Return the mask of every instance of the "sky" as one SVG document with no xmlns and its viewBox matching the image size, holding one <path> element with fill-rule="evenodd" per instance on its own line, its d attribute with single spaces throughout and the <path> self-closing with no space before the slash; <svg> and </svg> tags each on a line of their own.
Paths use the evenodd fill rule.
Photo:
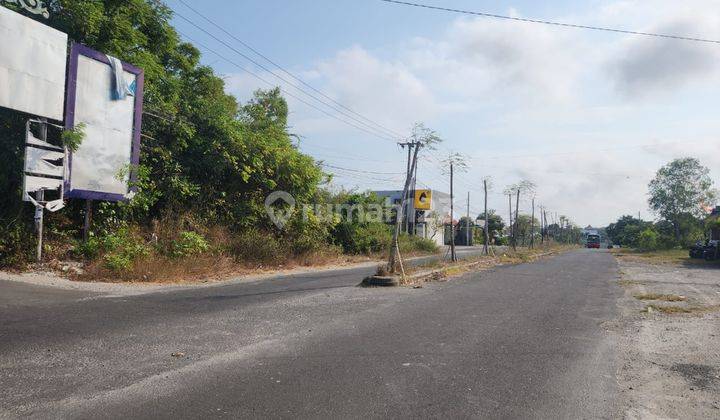
<svg viewBox="0 0 720 420">
<path fill-rule="evenodd" d="M 438 132 L 443 141 L 436 150 L 425 150 L 418 166 L 418 187 L 449 191 L 449 178 L 441 162 L 452 152 L 463 154 L 468 170 L 456 174 L 456 206 L 465 212 L 468 191 L 472 216 L 482 211 L 482 179 L 490 178 L 489 208 L 507 215 L 505 187 L 526 179 L 536 184 L 535 201 L 551 214 L 566 215 L 579 225 L 604 226 L 626 213 L 653 220 L 647 204 L 647 185 L 661 165 L 679 157 L 693 156 L 710 169 L 713 180 L 720 183 L 720 45 L 518 22 L 396 5 L 374 0 L 269 0 L 225 2 L 219 7 L 200 0 L 167 0 L 176 15 L 172 21 L 183 37 L 200 48 L 204 62 L 225 79 L 227 92 L 246 102 L 256 89 L 280 86 L 288 99 L 290 131 L 300 136 L 300 150 L 324 162 L 334 176 L 331 188 L 366 190 L 402 189 L 407 154 L 396 143 L 408 135 L 417 121 Z M 416 0 L 425 4 L 526 18 L 720 40 L 720 0 L 504 1 Z M 243 46 L 239 39 L 306 83 L 302 84 Z M 530 212 L 530 195 L 521 199 L 521 212 Z M 183 1 L 207 17 L 206 21 L 184 5 Z"/>
</svg>

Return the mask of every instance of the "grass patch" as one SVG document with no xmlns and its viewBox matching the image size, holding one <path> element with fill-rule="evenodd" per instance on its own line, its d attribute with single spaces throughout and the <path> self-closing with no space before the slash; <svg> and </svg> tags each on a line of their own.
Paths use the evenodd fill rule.
<svg viewBox="0 0 720 420">
<path fill-rule="evenodd" d="M 629 280 L 621 279 L 623 280 L 618 280 L 617 283 L 620 286 L 625 287 L 629 287 L 637 285 L 643 285 L 644 283 L 639 281 L 633 280 Z"/>
<path fill-rule="evenodd" d="M 695 314 L 704 313 L 715 312 L 720 310 L 720 305 L 706 306 L 692 306 L 688 307 L 676 306 L 660 305 L 650 304 L 645 307 L 641 312 L 646 313 L 659 312 L 665 314 Z"/>
<path fill-rule="evenodd" d="M 676 302 L 685 301 L 688 299 L 684 296 L 682 296 L 671 294 L 665 294 L 649 293 L 644 294 L 640 294 L 633 296 L 639 300 L 654 300 L 670 302 Z"/>
<path fill-rule="evenodd" d="M 682 314 L 691 313 L 694 311 L 690 308 L 683 307 L 677 306 L 672 306 L 658 305 L 650 304 L 645 307 L 641 312 L 647 313 L 658 312 L 666 314 Z"/>
<path fill-rule="evenodd" d="M 611 253 L 620 258 L 626 258 L 638 260 L 645 262 L 664 264 L 663 263 L 673 264 L 686 263 L 692 260 L 688 254 L 688 250 L 684 249 L 676 249 L 652 251 L 642 251 L 626 248 L 622 248 L 618 249 L 612 249 Z"/>
</svg>

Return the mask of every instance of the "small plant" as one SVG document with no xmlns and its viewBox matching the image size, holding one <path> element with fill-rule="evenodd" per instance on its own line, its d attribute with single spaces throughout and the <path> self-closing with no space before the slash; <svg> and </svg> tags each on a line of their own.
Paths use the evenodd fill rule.
<svg viewBox="0 0 720 420">
<path fill-rule="evenodd" d="M 103 259 L 105 267 L 113 271 L 123 271 L 129 269 L 136 259 L 142 257 L 149 255 L 150 249 L 135 235 L 126 228 L 122 228 L 115 233 L 107 236 L 103 238 L 102 245 L 106 253 Z"/>
<path fill-rule="evenodd" d="M 180 234 L 178 239 L 173 241 L 171 255 L 174 257 L 186 257 L 203 253 L 209 250 L 210 246 L 206 239 L 201 235 L 195 232 L 189 231 L 182 231 Z"/>
<path fill-rule="evenodd" d="M 102 242 L 98 238 L 94 237 L 90 237 L 87 241 L 80 241 L 74 248 L 73 252 L 77 255 L 87 260 L 92 260 L 98 257 L 102 249 Z"/>
<path fill-rule="evenodd" d="M 79 123 L 72 128 L 66 129 L 62 132 L 61 138 L 64 145 L 67 149 L 75 153 L 79 148 L 86 135 L 85 133 L 86 123 Z"/>
<path fill-rule="evenodd" d="M 129 255 L 123 254 L 108 254 L 103 257 L 105 267 L 113 271 L 118 272 L 124 271 L 128 270 L 131 266 L 133 261 Z"/>
</svg>

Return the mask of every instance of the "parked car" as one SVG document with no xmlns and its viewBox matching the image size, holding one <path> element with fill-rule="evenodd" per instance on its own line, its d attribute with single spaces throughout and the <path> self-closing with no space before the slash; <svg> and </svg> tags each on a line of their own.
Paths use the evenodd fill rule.
<svg viewBox="0 0 720 420">
<path fill-rule="evenodd" d="M 704 258 L 704 253 L 706 245 L 707 247 L 707 242 L 697 241 L 694 245 L 690 247 L 689 252 L 689 254 L 690 258 L 694 258 L 699 259 Z"/>
<path fill-rule="evenodd" d="M 710 240 L 706 246 L 704 247 L 703 258 L 708 261 L 716 260 L 720 256 L 718 250 L 719 245 L 720 241 L 716 240 Z"/>
</svg>

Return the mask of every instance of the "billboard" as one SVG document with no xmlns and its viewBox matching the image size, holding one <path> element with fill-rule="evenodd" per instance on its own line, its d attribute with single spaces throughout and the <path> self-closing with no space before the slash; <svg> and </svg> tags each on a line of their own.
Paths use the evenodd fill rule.
<svg viewBox="0 0 720 420">
<path fill-rule="evenodd" d="M 423 190 L 416 190 L 414 196 L 414 202 L 413 207 L 417 210 L 430 210 L 432 201 L 432 191 L 428 189 Z"/>
<path fill-rule="evenodd" d="M 59 121 L 63 120 L 63 107 L 65 89 L 67 46 L 67 34 L 61 32 L 6 8 L 0 6 L 0 87 L 0 106 Z"/>
<path fill-rule="evenodd" d="M 122 63 L 122 76 L 128 85 L 135 87 L 134 94 L 120 99 L 113 95 L 116 80 L 109 56 L 79 44 L 73 44 L 71 49 L 67 85 L 66 115 L 65 126 L 71 128 L 80 123 L 85 124 L 85 136 L 78 150 L 69 154 L 65 191 L 65 197 L 117 201 L 129 198 L 131 194 L 129 182 L 134 180 L 135 173 L 130 169 L 139 163 L 144 74 L 142 70 L 127 63 Z"/>
</svg>

